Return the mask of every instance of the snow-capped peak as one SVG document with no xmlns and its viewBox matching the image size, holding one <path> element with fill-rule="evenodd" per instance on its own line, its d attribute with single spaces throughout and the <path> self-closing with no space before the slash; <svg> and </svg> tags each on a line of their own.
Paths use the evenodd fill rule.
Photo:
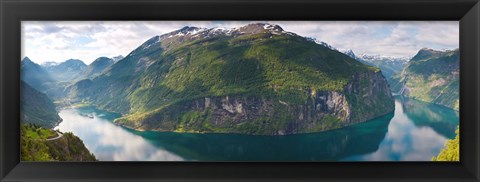
<svg viewBox="0 0 480 182">
<path fill-rule="evenodd" d="M 325 42 L 321 41 L 316 41 L 316 43 L 323 46 L 328 48 L 332 50 L 336 50 L 337 52 L 337 49 L 329 44 Z"/>
<path fill-rule="evenodd" d="M 190 35 L 194 35 L 204 31 L 208 29 L 207 28 L 203 28 L 188 26 L 186 26 L 180 29 L 164 35 L 165 36 L 162 36 L 163 39 L 166 35 L 168 39 L 169 38 L 181 36 Z"/>
<path fill-rule="evenodd" d="M 186 26 L 178 30 L 160 36 L 160 40 L 163 40 L 178 37 L 184 37 L 186 36 L 192 38 L 206 38 L 217 35 L 224 35 L 233 36 L 245 34 L 252 34 L 268 32 L 278 35 L 284 33 L 291 35 L 296 35 L 289 32 L 284 31 L 279 25 L 264 23 L 253 23 L 241 27 L 235 28 L 213 27 L 215 28 L 202 28 L 196 27 Z"/>
<path fill-rule="evenodd" d="M 236 28 L 232 28 L 230 29 L 223 27 L 215 27 L 213 28 L 205 30 L 208 31 L 208 34 L 216 35 L 219 34 L 225 34 L 230 35 L 234 30 L 235 32 Z"/>
<path fill-rule="evenodd" d="M 111 58 L 114 62 L 117 62 L 124 58 L 124 56 L 120 55 L 116 56 L 115 56 Z"/>
<path fill-rule="evenodd" d="M 329 49 L 336 51 L 337 51 L 339 50 L 329 44 L 323 41 L 317 40 L 316 38 L 310 37 L 304 37 L 309 41 L 311 41 L 323 46 Z"/>
<path fill-rule="evenodd" d="M 265 23 L 253 23 L 240 27 L 239 27 L 237 31 L 240 33 L 247 34 L 265 33 L 269 33 L 279 35 L 277 34 L 289 33 L 285 31 L 279 26 L 280 25 Z"/>
<path fill-rule="evenodd" d="M 49 61 L 47 62 L 45 62 L 40 65 L 44 67 L 46 68 L 56 66 L 60 63 L 57 62 Z"/>
<path fill-rule="evenodd" d="M 339 51 L 350 57 L 354 59 L 358 59 L 358 58 L 353 51 L 354 50 L 348 49 L 343 49 L 345 50 L 341 50 Z"/>
<path fill-rule="evenodd" d="M 315 42 L 317 44 L 327 48 L 331 50 L 340 52 L 344 53 L 344 51 L 340 50 L 339 50 L 331 45 L 323 41 L 318 40 L 314 37 L 303 37 L 309 41 Z"/>
<path fill-rule="evenodd" d="M 264 22 L 263 27 L 264 29 L 273 31 L 274 32 L 283 32 L 284 30 L 278 25 L 271 24 L 265 23 Z"/>
<path fill-rule="evenodd" d="M 402 61 L 406 62 L 410 60 L 412 58 L 410 57 L 396 57 L 380 55 L 371 55 L 363 53 L 359 58 L 366 61 L 380 60 L 397 61 Z"/>
</svg>

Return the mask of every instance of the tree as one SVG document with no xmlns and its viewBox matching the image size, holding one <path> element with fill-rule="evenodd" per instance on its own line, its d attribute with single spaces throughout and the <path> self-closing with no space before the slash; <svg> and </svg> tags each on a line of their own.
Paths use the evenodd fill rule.
<svg viewBox="0 0 480 182">
<path fill-rule="evenodd" d="M 456 136 L 455 138 L 451 140 L 447 140 L 444 147 L 440 152 L 437 157 L 433 157 L 432 160 L 433 161 L 459 161 L 459 138 L 460 138 L 459 133 L 459 128 L 457 128 L 456 132 L 455 130 Z"/>
</svg>

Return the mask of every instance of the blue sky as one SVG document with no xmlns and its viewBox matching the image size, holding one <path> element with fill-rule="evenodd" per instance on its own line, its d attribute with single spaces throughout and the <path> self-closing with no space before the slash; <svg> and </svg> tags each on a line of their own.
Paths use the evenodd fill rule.
<svg viewBox="0 0 480 182">
<path fill-rule="evenodd" d="M 419 49 L 427 47 L 440 50 L 447 49 L 454 49 L 459 47 L 459 21 L 252 21 L 134 21 L 104 21 L 23 21 L 22 26 L 22 57 L 28 56 L 33 62 L 42 63 L 49 61 L 62 62 L 70 58 L 79 59 L 88 64 L 92 62 L 97 58 L 103 56 L 112 57 L 120 55 L 126 55 L 151 37 L 164 34 L 181 28 L 185 26 L 193 26 L 211 28 L 216 27 L 233 28 L 256 22 L 265 22 L 279 25 L 286 31 L 293 32 L 302 36 L 314 37 L 318 40 L 323 41 L 339 49 L 352 49 L 357 55 L 366 54 L 399 57 L 412 57 Z"/>
</svg>

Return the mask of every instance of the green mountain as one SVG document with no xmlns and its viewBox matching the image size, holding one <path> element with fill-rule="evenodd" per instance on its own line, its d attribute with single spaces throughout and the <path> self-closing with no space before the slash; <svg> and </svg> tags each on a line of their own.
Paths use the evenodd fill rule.
<svg viewBox="0 0 480 182">
<path fill-rule="evenodd" d="M 448 51 L 438 51 L 424 48 L 419 51 L 409 62 L 402 72 L 393 77 L 395 84 L 391 85 L 393 91 L 418 100 L 439 104 L 458 110 L 459 108 L 459 49 Z"/>
<path fill-rule="evenodd" d="M 50 129 L 46 129 L 35 125 L 25 124 L 21 124 L 20 128 L 21 130 L 21 139 L 20 137 L 21 145 L 21 160 L 24 161 L 90 161 L 97 161 L 94 155 L 90 153 L 83 143 L 83 141 L 76 136 L 71 133 L 63 133 L 61 137 L 53 140 L 46 140 L 54 138 L 58 136 L 58 131 L 54 131 Z"/>
<path fill-rule="evenodd" d="M 20 99 L 21 107 L 21 121 L 25 123 L 35 124 L 36 125 L 41 126 L 45 128 L 54 128 L 57 124 L 61 122 L 61 118 L 59 116 L 54 104 L 52 102 L 46 95 L 36 90 L 23 81 L 21 81 L 21 95 Z"/>
<path fill-rule="evenodd" d="M 92 79 L 97 76 L 99 75 L 109 67 L 115 63 L 115 62 L 113 59 L 105 57 L 99 57 L 85 68 L 79 75 L 80 75 L 78 79 Z"/>
<path fill-rule="evenodd" d="M 315 132 L 333 129 L 368 120 L 388 113 L 394 110 L 394 101 L 387 83 L 378 68 L 363 64 L 337 51 L 332 50 L 291 32 L 287 32 L 277 25 L 263 24 L 258 23 L 232 29 L 186 27 L 173 32 L 151 38 L 97 77 L 80 81 L 65 90 L 73 100 L 90 102 L 102 109 L 121 113 L 125 116 L 114 121 L 118 124 L 138 130 L 148 130 L 190 132 L 209 132 L 275 135 Z"/>
</svg>

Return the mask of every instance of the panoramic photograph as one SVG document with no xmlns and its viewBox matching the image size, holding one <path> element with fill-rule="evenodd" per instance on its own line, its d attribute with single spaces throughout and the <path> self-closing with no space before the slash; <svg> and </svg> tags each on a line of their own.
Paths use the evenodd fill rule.
<svg viewBox="0 0 480 182">
<path fill-rule="evenodd" d="M 459 161 L 459 71 L 459 21 L 22 21 L 21 28 L 20 141 L 21 161 L 73 161 L 77 162 L 110 161 L 278 162 Z"/>
</svg>

